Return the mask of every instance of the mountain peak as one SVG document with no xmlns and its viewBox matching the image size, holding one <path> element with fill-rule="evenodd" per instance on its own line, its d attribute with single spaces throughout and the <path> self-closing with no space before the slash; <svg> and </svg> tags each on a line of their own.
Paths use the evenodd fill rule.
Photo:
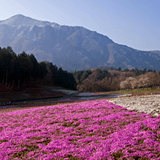
<svg viewBox="0 0 160 160">
<path fill-rule="evenodd" d="M 21 53 L 24 51 L 28 54 L 33 53 L 38 61 L 42 61 L 46 60 L 51 62 L 59 67 L 63 67 L 64 69 L 68 71 L 83 70 L 100 67 L 112 66 L 116 68 L 120 67 L 123 69 L 127 68 L 129 69 L 134 68 L 145 69 L 143 68 L 160 70 L 160 66 L 156 65 L 160 63 L 160 52 L 156 51 L 152 52 L 146 51 L 139 51 L 123 45 L 120 45 L 114 42 L 106 36 L 90 30 L 80 27 L 61 26 L 57 24 L 46 21 L 42 21 L 38 20 L 18 14 L 0 22 L 0 48 L 11 46 L 16 53 Z"/>
<path fill-rule="evenodd" d="M 9 18 L 16 17 L 27 17 L 21 14 L 16 14 L 18 15 L 15 15 Z"/>
<path fill-rule="evenodd" d="M 4 24 L 14 26 L 18 26 L 22 24 L 22 23 L 25 24 L 29 21 L 33 21 L 34 20 L 28 17 L 23 16 L 25 15 L 18 14 L 16 15 L 15 15 L 7 19 L 2 21 L 1 24 Z"/>
<path fill-rule="evenodd" d="M 17 20 L 24 19 L 30 19 L 35 20 L 31 18 L 23 15 L 22 14 L 18 14 L 16 15 L 15 15 L 7 19 L 15 19 L 13 20 L 19 19 Z"/>
<path fill-rule="evenodd" d="M 38 20 L 25 16 L 21 14 L 16 14 L 18 15 L 15 15 L 5 20 L 1 21 L 1 24 L 4 24 L 17 27 L 22 26 L 27 26 L 25 27 L 37 25 L 38 26 L 52 25 L 55 24 L 53 25 L 57 25 L 59 24 L 48 22 L 49 21 L 44 21 Z"/>
</svg>

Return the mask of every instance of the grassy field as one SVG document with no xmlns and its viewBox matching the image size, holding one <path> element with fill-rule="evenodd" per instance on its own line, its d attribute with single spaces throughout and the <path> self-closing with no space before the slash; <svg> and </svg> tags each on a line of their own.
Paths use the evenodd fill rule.
<svg viewBox="0 0 160 160">
<path fill-rule="evenodd" d="M 147 92 L 145 93 L 150 92 L 160 91 L 160 89 L 156 88 L 158 89 L 145 88 L 143 89 L 134 89 L 126 91 L 127 90 L 116 91 L 114 92 L 121 93 L 133 93 L 142 92 L 140 93 Z"/>
</svg>

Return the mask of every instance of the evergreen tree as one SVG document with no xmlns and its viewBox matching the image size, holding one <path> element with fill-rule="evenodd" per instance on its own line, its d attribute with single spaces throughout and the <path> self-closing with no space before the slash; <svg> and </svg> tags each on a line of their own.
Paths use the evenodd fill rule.
<svg viewBox="0 0 160 160">
<path fill-rule="evenodd" d="M 44 78 L 44 77 L 48 72 L 46 68 L 46 63 L 44 62 L 40 62 L 39 65 L 40 69 L 38 70 L 40 71 L 38 77 L 42 79 Z"/>
<path fill-rule="evenodd" d="M 120 68 L 119 66 L 118 71 L 121 71 L 121 67 Z"/>
<path fill-rule="evenodd" d="M 144 75 L 147 71 L 146 68 L 144 68 L 143 73 Z"/>
<path fill-rule="evenodd" d="M 32 68 L 31 66 L 32 70 L 30 72 L 31 79 L 32 77 L 35 81 L 38 77 L 40 72 L 40 66 L 35 57 L 32 53 L 29 57 L 32 64 Z"/>
</svg>

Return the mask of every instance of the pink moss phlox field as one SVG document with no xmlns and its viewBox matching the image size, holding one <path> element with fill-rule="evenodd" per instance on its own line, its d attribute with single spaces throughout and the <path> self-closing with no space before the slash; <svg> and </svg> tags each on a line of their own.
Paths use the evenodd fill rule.
<svg viewBox="0 0 160 160">
<path fill-rule="evenodd" d="M 106 159 L 110 160 L 119 159 L 128 159 L 130 158 L 135 159 L 142 158 L 151 160 L 152 159 L 160 160 L 160 116 L 154 117 L 148 114 L 143 113 L 139 114 L 137 112 L 129 110 L 121 106 L 112 104 L 106 100 L 95 100 L 91 101 L 59 105 L 28 109 L 5 113 L 0 113 L 0 160 L 21 159 L 41 159 L 45 160 L 58 159 L 86 159 L 93 160 Z"/>
</svg>

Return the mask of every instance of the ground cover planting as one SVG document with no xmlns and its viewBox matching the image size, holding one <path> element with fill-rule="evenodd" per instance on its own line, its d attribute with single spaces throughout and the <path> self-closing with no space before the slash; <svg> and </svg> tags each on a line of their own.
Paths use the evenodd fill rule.
<svg viewBox="0 0 160 160">
<path fill-rule="evenodd" d="M 77 102 L 68 104 L 64 104 L 21 110 L 4 113 L 0 113 L 0 159 L 4 160 L 17 159 L 42 159 L 47 160 L 58 159 L 81 160 L 86 159 L 93 160 L 93 159 L 97 160 L 101 159 L 106 160 L 124 159 L 122 160 L 133 159 L 141 159 L 150 160 L 155 159 L 160 160 L 160 116 L 154 117 L 151 115 L 144 113 L 139 114 L 135 111 L 128 110 L 121 106 L 111 103 L 106 99 L 102 99 L 100 100 L 96 100 L 81 102 Z"/>
</svg>

